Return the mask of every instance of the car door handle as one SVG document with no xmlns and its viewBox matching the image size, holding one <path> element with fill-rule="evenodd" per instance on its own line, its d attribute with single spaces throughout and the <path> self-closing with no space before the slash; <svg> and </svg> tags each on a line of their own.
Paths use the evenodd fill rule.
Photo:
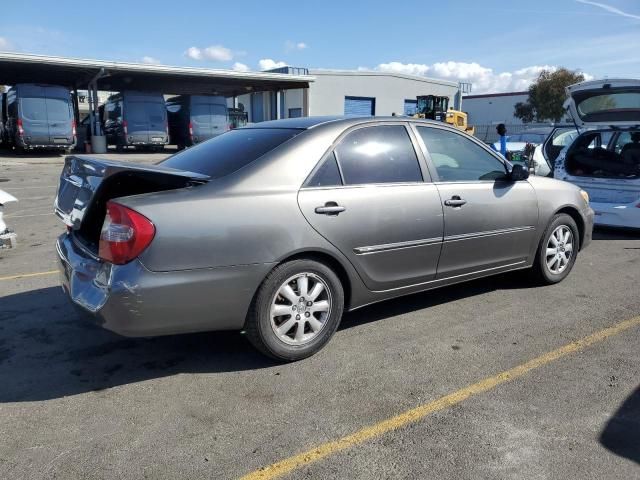
<svg viewBox="0 0 640 480">
<path fill-rule="evenodd" d="M 333 215 L 337 215 L 342 212 L 346 211 L 346 208 L 337 204 L 336 202 L 327 202 L 324 206 L 320 206 L 315 208 L 315 213 L 318 214 Z"/>
<path fill-rule="evenodd" d="M 466 204 L 467 202 L 460 197 L 458 196 L 453 196 L 451 199 L 445 200 L 444 204 L 447 206 L 454 207 L 460 207 Z"/>
</svg>

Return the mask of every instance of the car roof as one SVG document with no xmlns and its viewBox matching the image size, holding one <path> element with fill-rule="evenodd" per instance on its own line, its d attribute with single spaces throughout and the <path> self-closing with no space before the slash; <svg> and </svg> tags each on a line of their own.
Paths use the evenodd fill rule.
<svg viewBox="0 0 640 480">
<path fill-rule="evenodd" d="M 444 126 L 451 126 L 447 123 L 404 116 L 313 116 L 309 117 L 303 117 L 265 121 L 249 125 L 241 128 L 279 128 L 310 129 L 322 125 L 331 124 L 335 125 L 350 126 L 368 122 L 407 122 L 407 121 Z"/>
</svg>

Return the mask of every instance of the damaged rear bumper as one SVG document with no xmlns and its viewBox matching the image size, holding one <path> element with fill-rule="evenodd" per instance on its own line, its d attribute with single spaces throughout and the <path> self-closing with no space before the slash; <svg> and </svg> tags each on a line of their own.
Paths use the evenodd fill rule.
<svg viewBox="0 0 640 480">
<path fill-rule="evenodd" d="M 63 289 L 77 307 L 96 324 L 123 336 L 151 336 L 204 331 L 241 329 L 255 291 L 273 265 L 269 264 L 238 266 L 167 272 L 154 272 L 147 270 L 137 259 L 125 265 L 113 265 L 95 258 L 77 243 L 72 234 L 62 234 L 56 244 L 61 285 Z"/>
</svg>

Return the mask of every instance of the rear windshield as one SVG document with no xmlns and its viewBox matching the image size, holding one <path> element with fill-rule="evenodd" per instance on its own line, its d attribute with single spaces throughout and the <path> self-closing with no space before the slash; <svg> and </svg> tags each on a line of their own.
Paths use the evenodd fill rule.
<svg viewBox="0 0 640 480">
<path fill-rule="evenodd" d="M 221 124 L 226 123 L 227 117 L 227 109 L 225 105 L 207 104 L 193 104 L 191 113 L 193 121 L 198 124 Z"/>
<path fill-rule="evenodd" d="M 71 119 L 71 109 L 70 102 L 63 98 L 47 98 L 46 101 L 47 112 L 49 120 L 58 121 L 63 121 Z"/>
<path fill-rule="evenodd" d="M 71 119 L 71 110 L 70 103 L 67 99 L 61 98 L 29 97 L 21 97 L 21 103 L 22 117 L 27 120 L 38 121 L 64 121 Z"/>
<path fill-rule="evenodd" d="M 300 129 L 248 129 L 244 128 L 227 132 L 212 139 L 185 150 L 159 163 L 163 166 L 209 175 L 213 178 L 219 178 L 230 174 L 242 168 L 302 132 Z"/>
<path fill-rule="evenodd" d="M 126 108 L 126 113 L 128 120 L 134 123 L 147 123 L 151 122 L 156 123 L 162 123 L 165 119 L 166 110 L 163 104 L 155 102 L 132 101 L 127 103 Z"/>
<path fill-rule="evenodd" d="M 577 106 L 578 113 L 582 120 L 592 122 L 600 120 L 607 121 L 639 120 L 640 104 L 640 92 L 634 91 L 622 91 L 614 93 L 596 95 L 585 93 L 583 101 L 579 98 L 584 95 L 576 94 Z"/>
</svg>

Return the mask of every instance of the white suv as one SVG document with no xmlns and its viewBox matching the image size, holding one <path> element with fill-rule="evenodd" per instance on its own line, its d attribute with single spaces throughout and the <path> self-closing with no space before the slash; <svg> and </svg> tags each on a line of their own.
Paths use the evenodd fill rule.
<svg viewBox="0 0 640 480">
<path fill-rule="evenodd" d="M 595 215 L 595 223 L 599 225 L 640 228 L 640 80 L 627 80 L 617 79 L 584 82 L 567 87 L 568 98 L 565 104 L 579 128 L 588 128 L 576 138 L 571 145 L 563 149 L 555 161 L 554 177 L 577 185 L 588 192 Z"/>
</svg>

